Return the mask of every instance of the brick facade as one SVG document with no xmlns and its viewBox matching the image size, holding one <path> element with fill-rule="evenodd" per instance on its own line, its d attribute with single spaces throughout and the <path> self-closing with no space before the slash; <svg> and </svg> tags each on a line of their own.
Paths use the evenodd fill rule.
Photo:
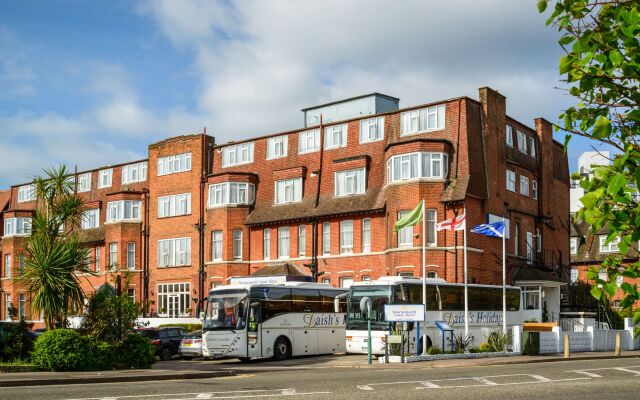
<svg viewBox="0 0 640 400">
<path fill-rule="evenodd" d="M 361 118 L 343 121 L 215 146 L 213 138 L 204 134 L 174 137 L 149 146 L 147 180 L 133 185 L 121 185 L 121 165 L 113 167 L 113 186 L 105 189 L 97 189 L 98 170 L 92 171 L 92 190 L 80 195 L 100 210 L 100 225 L 95 235 L 85 235 L 92 248 L 102 248 L 102 270 L 97 276 L 87 277 L 85 288 L 89 293 L 109 279 L 105 273 L 110 243 L 118 243 L 118 265 L 127 266 L 126 243 L 135 243 L 136 257 L 133 282 L 136 300 L 150 300 L 149 314 L 169 315 L 179 302 L 182 314 L 195 315 L 196 299 L 201 296 L 198 276 L 201 262 L 204 268 L 204 292 L 214 285 L 224 284 L 230 276 L 247 275 L 273 262 L 287 261 L 307 273 L 306 264 L 312 263 L 315 236 L 319 277 L 338 287 L 344 279 L 362 280 L 403 273 L 422 276 L 422 225 L 415 226 L 407 242 L 400 246 L 393 227 L 401 211 L 410 211 L 424 198 L 428 210 L 435 210 L 437 223 L 467 211 L 467 228 L 487 222 L 488 214 L 509 218 L 511 238 L 507 241 L 509 282 L 534 270 L 553 279 L 563 279 L 569 255 L 568 164 L 561 145 L 553 140 L 550 123 L 537 118 L 534 130 L 506 116 L 506 98 L 489 88 L 480 88 L 480 101 L 462 97 L 375 115 L 383 119 L 384 133 L 379 140 L 360 143 Z M 435 242 L 426 248 L 427 272 L 454 283 L 463 281 L 463 232 L 437 232 Z M 502 253 L 501 240 L 468 233 L 469 282 L 501 284 Z M 388 172 L 388 160 L 415 152 L 442 155 L 439 164 L 429 159 L 428 177 L 391 182 Z M 319 129 L 320 144 L 331 127 L 344 124 L 347 128 L 346 146 L 299 153 L 300 132 Z M 401 113 L 444 105 L 443 118 L 435 129 L 402 135 Z M 108 202 L 128 199 L 141 200 L 140 218 L 135 221 L 105 223 Z M 336 173 L 365 168 L 364 193 L 336 197 Z M 190 194 L 190 212 L 183 215 L 159 218 L 159 197 L 186 194 Z M 190 170 L 158 175 L 158 158 L 190 153 Z M 4 220 L 19 212 L 31 212 L 37 204 L 16 203 L 18 186 L 14 186 L 2 214 Z M 299 179 L 302 184 L 282 191 L 284 197 L 301 193 L 300 200 L 276 205 L 276 183 Z M 286 135 L 286 155 L 268 159 L 269 140 Z M 25 238 L 2 237 L 2 254 L 16 254 Z M 223 157 L 238 157 L 243 150 L 254 157 L 251 162 L 231 166 L 223 165 Z M 535 144 L 535 154 L 519 152 L 517 130 L 526 136 L 527 145 Z M 506 169 L 516 172 L 516 192 L 506 190 Z M 5 280 L 3 263 L 2 293 L 16 294 L 11 277 Z M 541 249 L 536 248 L 536 236 L 527 259 L 527 233 L 541 236 Z M 520 194 L 520 175 L 529 178 L 529 195 Z M 505 143 L 506 125 L 512 126 L 514 148 Z M 265 229 L 270 231 L 269 259 L 265 259 Z M 329 249 L 323 249 L 323 226 L 328 226 Z M 183 255 L 180 241 L 190 239 L 189 255 Z M 289 246 L 288 256 L 279 257 L 280 244 Z M 538 200 L 532 197 L 532 181 L 537 181 Z M 369 226 L 370 243 L 364 243 L 364 227 Z M 299 237 L 305 239 L 304 254 L 300 254 Z M 230 146 L 247 146 L 230 155 Z M 215 195 L 227 199 L 221 204 L 214 204 Z M 438 171 L 447 170 L 447 176 L 433 178 Z M 201 255 L 199 227 L 203 227 Z M 341 236 L 341 228 L 353 232 Z M 519 244 L 515 241 L 517 225 Z"/>
</svg>

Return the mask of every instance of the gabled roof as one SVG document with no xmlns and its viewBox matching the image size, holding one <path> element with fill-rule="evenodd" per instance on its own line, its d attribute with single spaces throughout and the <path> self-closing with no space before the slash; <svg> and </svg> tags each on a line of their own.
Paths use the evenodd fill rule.
<svg viewBox="0 0 640 400">
<path fill-rule="evenodd" d="M 11 193 L 12 192 L 8 189 L 6 190 L 0 191 L 0 212 L 4 211 L 8 204 L 10 199 Z"/>
<path fill-rule="evenodd" d="M 304 273 L 295 265 L 289 262 L 277 262 L 275 263 L 269 264 L 262 268 L 252 273 L 251 276 L 278 276 L 282 275 L 291 276 L 309 276 Z"/>
</svg>

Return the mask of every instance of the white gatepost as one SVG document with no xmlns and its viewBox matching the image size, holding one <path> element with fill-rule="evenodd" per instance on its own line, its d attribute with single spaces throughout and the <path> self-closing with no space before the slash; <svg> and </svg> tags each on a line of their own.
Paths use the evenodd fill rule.
<svg viewBox="0 0 640 400">
<path fill-rule="evenodd" d="M 564 350 L 564 341 L 562 329 L 560 326 L 555 326 L 552 328 L 552 332 L 555 336 L 557 352 L 561 354 Z"/>
<path fill-rule="evenodd" d="M 590 341 L 590 351 L 593 352 L 595 351 L 595 327 L 593 326 L 588 326 L 585 328 L 587 333 L 589 333 Z"/>
<path fill-rule="evenodd" d="M 521 353 L 522 351 L 521 343 L 522 331 L 522 327 L 519 325 L 516 325 L 512 326 L 512 347 L 513 345 L 512 351 L 517 353 Z"/>
<path fill-rule="evenodd" d="M 636 348 L 640 348 L 640 346 L 635 346 L 635 342 L 636 342 L 634 335 L 634 329 L 633 318 L 625 318 L 624 321 L 624 329 L 629 333 L 628 338 L 628 349 L 631 350 L 635 350 Z M 639 343 L 640 345 L 640 340 Z"/>
</svg>

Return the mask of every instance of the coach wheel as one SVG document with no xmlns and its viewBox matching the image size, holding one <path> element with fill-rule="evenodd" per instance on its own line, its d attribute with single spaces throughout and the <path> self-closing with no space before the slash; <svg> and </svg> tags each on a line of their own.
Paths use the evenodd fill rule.
<svg viewBox="0 0 640 400">
<path fill-rule="evenodd" d="M 284 337 L 279 337 L 276 341 L 274 345 L 274 359 L 279 360 L 283 360 L 287 359 L 291 357 L 291 346 L 289 341 Z"/>
</svg>

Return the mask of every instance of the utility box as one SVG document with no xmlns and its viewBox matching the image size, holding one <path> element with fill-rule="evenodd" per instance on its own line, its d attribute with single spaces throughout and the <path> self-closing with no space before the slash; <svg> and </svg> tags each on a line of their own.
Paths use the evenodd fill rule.
<svg viewBox="0 0 640 400">
<path fill-rule="evenodd" d="M 522 334 L 522 354 L 531 355 L 539 355 L 540 351 L 540 332 L 524 331 Z"/>
</svg>

